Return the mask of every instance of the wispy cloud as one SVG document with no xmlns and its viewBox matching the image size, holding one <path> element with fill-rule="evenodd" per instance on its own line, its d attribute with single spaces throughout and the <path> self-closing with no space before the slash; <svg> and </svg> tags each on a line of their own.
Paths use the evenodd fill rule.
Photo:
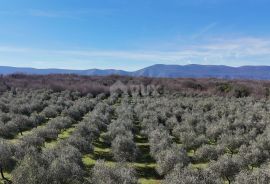
<svg viewBox="0 0 270 184">
<path fill-rule="evenodd" d="M 35 10 L 28 10 L 27 13 L 32 16 L 40 17 L 57 18 L 74 18 L 74 12 L 70 13 L 72 12 L 64 11 L 48 11 L 33 9 Z"/>
<path fill-rule="evenodd" d="M 192 35 L 192 39 L 196 39 L 201 37 L 203 36 L 216 27 L 218 24 L 217 22 L 212 22 L 214 23 L 211 23 L 207 25 L 200 30 L 196 33 Z"/>
<path fill-rule="evenodd" d="M 0 51 L 1 55 L 9 54 L 18 55 L 17 60 L 19 60 L 25 56 L 29 56 L 34 62 L 34 58 L 38 56 L 46 58 L 47 64 L 48 66 L 56 60 L 67 60 L 71 62 L 80 60 L 86 63 L 84 66 L 88 66 L 86 62 L 96 63 L 98 68 L 98 62 L 108 63 L 121 62 L 123 67 L 129 65 L 127 63 L 140 63 L 140 65 L 148 65 L 153 63 L 176 64 L 188 64 L 192 63 L 203 64 L 220 64 L 236 66 L 243 65 L 261 65 L 270 64 L 270 39 L 261 38 L 244 37 L 246 38 L 230 39 L 231 40 L 221 38 L 212 40 L 208 43 L 185 46 L 181 49 L 176 50 L 172 49 L 168 51 L 154 50 L 131 50 L 127 51 L 123 50 L 90 50 L 86 49 L 74 50 L 60 50 L 41 49 L 0 46 Z M 0 58 L 0 65 L 1 63 L 1 56 Z"/>
<path fill-rule="evenodd" d="M 32 50 L 34 49 L 20 47 L 8 46 L 0 46 L 0 52 L 4 53 L 8 52 L 17 53 L 29 53 L 35 50 Z"/>
</svg>

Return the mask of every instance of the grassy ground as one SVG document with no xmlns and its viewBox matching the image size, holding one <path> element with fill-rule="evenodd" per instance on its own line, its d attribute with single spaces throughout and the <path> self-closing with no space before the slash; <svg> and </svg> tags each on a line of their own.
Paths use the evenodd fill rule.
<svg viewBox="0 0 270 184">
<path fill-rule="evenodd" d="M 140 153 L 136 161 L 127 164 L 132 167 L 137 171 L 140 184 L 160 184 L 162 179 L 156 171 L 157 164 L 150 154 L 150 146 L 147 138 L 140 134 L 141 126 L 140 128 L 140 123 L 137 121 L 135 122 L 137 131 L 135 131 L 135 135 L 134 140 L 138 148 Z M 82 160 L 87 169 L 91 169 L 95 165 L 96 161 L 100 159 L 105 160 L 106 164 L 110 166 L 115 166 L 116 162 L 114 161 L 110 146 L 103 139 L 104 132 L 102 133 L 99 139 L 93 143 L 94 149 L 94 153 L 90 154 L 83 155 Z M 45 142 L 45 148 L 51 148 L 55 146 L 60 141 L 67 138 L 72 134 L 76 127 L 76 123 L 69 128 L 64 130 L 59 134 L 57 139 L 50 142 Z M 18 134 L 18 135 L 9 141 L 13 143 L 16 143 L 23 137 L 31 134 L 36 128 L 23 132 L 23 135 Z M 192 166 L 195 169 L 203 169 L 208 167 L 208 163 L 193 163 Z M 188 157 L 194 157 L 194 150 L 188 151 Z M 183 145 L 176 139 L 173 140 L 180 146 Z M 10 173 L 4 173 L 7 178 L 11 178 Z M 47 125 L 44 124 L 37 127 L 37 128 L 41 128 Z M 0 184 L 4 181 L 0 180 Z"/>
<path fill-rule="evenodd" d="M 149 154 L 150 150 L 149 144 L 147 138 L 144 137 L 140 135 L 138 130 L 135 136 L 135 141 L 138 148 L 139 148 L 140 154 L 138 158 L 135 162 L 129 163 L 128 164 L 136 170 L 138 174 L 140 184 L 159 184 L 160 182 L 160 178 L 158 174 L 155 169 L 157 165 L 153 159 Z M 117 163 L 113 160 L 113 156 L 111 152 L 110 145 L 109 145 L 103 140 L 102 136 L 103 134 L 102 133 L 99 139 L 100 140 L 95 141 L 93 145 L 94 145 L 94 150 L 93 154 L 88 154 L 83 156 L 83 162 L 88 169 L 92 168 L 98 159 L 102 159 L 106 161 L 106 164 L 110 165 L 108 166 L 113 166 Z"/>
<path fill-rule="evenodd" d="M 140 184 L 159 184 L 162 183 L 158 180 L 154 179 L 150 179 L 140 178 L 139 181 Z"/>
<path fill-rule="evenodd" d="M 11 143 L 14 144 L 18 143 L 19 140 L 28 135 L 32 134 L 34 130 L 39 129 L 46 126 L 46 122 L 45 124 L 40 125 L 35 128 L 28 130 L 22 132 L 22 136 L 19 132 L 14 138 L 7 140 Z"/>
<path fill-rule="evenodd" d="M 7 172 L 4 172 L 4 176 L 8 179 L 11 179 L 11 175 Z M 0 184 L 4 184 L 4 179 L 3 181 L 1 177 L 0 182 Z"/>
<path fill-rule="evenodd" d="M 139 184 L 160 184 L 161 180 L 160 176 L 156 173 L 156 164 L 154 159 L 149 155 L 150 149 L 149 144 L 147 139 L 138 133 L 135 136 L 135 140 L 136 144 L 140 151 L 140 154 L 137 160 L 133 163 L 127 163 L 131 166 L 136 169 L 139 179 Z M 83 156 L 82 160 L 86 167 L 90 169 L 94 166 L 95 162 L 99 159 L 105 160 L 108 165 L 113 166 L 116 164 L 111 153 L 110 145 L 106 144 L 103 139 L 101 134 L 100 139 L 94 142 L 94 150 L 93 154 L 88 154 Z M 68 138 L 72 133 L 75 129 L 75 124 L 69 128 L 62 131 L 59 135 L 57 139 L 53 141 L 45 143 L 45 148 L 50 148 L 54 146 L 61 140 Z M 208 163 L 197 163 L 191 165 L 195 168 L 206 168 L 208 165 Z M 192 157 L 194 154 L 194 152 L 189 150 L 188 155 Z M 31 129 L 30 131 L 24 132 L 23 136 L 31 134 Z M 22 136 L 18 135 L 13 142 L 18 141 Z M 6 178 L 10 178 L 10 173 L 5 173 Z M 4 183 L 0 180 L 0 184 Z"/>
<path fill-rule="evenodd" d="M 158 174 L 155 169 L 157 165 L 156 164 L 155 160 L 150 156 L 150 147 L 147 139 L 139 134 L 138 133 L 135 137 L 135 140 L 136 144 L 140 151 L 140 155 L 136 161 L 133 165 L 134 167 L 137 171 L 139 175 L 139 181 L 141 184 L 145 184 L 158 183 L 160 178 Z"/>
<path fill-rule="evenodd" d="M 69 137 L 75 129 L 75 125 L 73 125 L 73 126 L 69 128 L 64 130 L 59 134 L 57 139 L 49 142 L 45 142 L 45 146 L 43 147 L 47 148 L 51 148 L 55 146 L 60 140 L 63 140 Z"/>
<path fill-rule="evenodd" d="M 49 142 L 45 142 L 45 144 L 44 148 L 51 148 L 56 145 L 59 141 L 65 139 L 69 137 L 75 129 L 75 125 L 73 125 L 73 126 L 69 128 L 62 131 L 58 136 L 57 140 L 54 140 Z M 34 129 L 26 131 L 22 134 L 24 135 L 17 135 L 14 139 L 8 140 L 11 142 L 15 144 L 24 136 L 30 135 Z M 4 176 L 8 178 L 8 179 L 12 179 L 11 178 L 10 172 L 4 172 Z M 42 125 L 36 128 L 42 128 L 40 127 L 45 126 L 47 125 Z M 3 182 L 0 178 L 0 184 L 3 184 Z"/>
<path fill-rule="evenodd" d="M 208 167 L 209 163 L 195 163 L 197 164 L 192 164 L 192 167 L 198 169 L 204 169 Z"/>
<path fill-rule="evenodd" d="M 47 122 L 42 123 L 43 124 L 36 126 L 38 127 L 34 127 L 28 130 L 22 131 L 22 135 L 21 133 L 19 133 L 15 136 L 12 138 L 7 140 L 10 141 L 12 143 L 17 143 L 18 141 L 19 140 L 25 136 L 26 136 L 32 133 L 33 131 L 33 130 L 41 128 L 45 126 L 46 126 L 47 123 L 48 122 L 52 119 L 54 118 L 49 118 L 45 121 Z"/>
</svg>

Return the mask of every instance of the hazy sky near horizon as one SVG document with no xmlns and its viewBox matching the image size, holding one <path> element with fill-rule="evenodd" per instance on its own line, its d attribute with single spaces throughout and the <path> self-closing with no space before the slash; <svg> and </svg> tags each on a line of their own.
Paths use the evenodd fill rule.
<svg viewBox="0 0 270 184">
<path fill-rule="evenodd" d="M 270 65 L 270 0 L 133 0 L 22 0 L 0 0 L 0 65 L 5 66 L 31 67 L 42 68 L 68 68 L 72 69 L 107 68 L 123 69 L 131 71 L 154 64 L 211 64 L 236 66 L 245 65 Z"/>
</svg>

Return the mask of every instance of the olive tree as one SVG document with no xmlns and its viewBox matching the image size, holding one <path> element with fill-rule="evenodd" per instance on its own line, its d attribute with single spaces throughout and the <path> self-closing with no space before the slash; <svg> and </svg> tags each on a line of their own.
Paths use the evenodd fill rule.
<svg viewBox="0 0 270 184">
<path fill-rule="evenodd" d="M 84 172 L 83 169 L 82 156 L 78 149 L 74 147 L 64 143 L 60 144 L 55 147 L 55 148 L 47 150 L 43 153 L 43 157 L 46 161 L 48 163 L 46 172 L 49 183 L 61 184 L 80 183 L 83 181 Z"/>
<path fill-rule="evenodd" d="M 72 135 L 66 140 L 68 144 L 69 144 L 73 146 L 79 150 L 81 151 L 79 152 L 85 153 L 89 153 L 93 151 L 93 147 L 90 141 L 86 138 L 85 138 L 78 134 L 74 134 Z"/>
<path fill-rule="evenodd" d="M 157 154 L 157 170 L 160 175 L 165 175 L 169 173 L 170 171 L 174 169 L 175 165 L 178 165 L 178 167 L 183 167 L 187 166 L 189 162 L 189 158 L 185 150 L 181 148 L 178 148 L 177 145 L 173 145 L 172 148 L 165 150 L 164 150 Z"/>
<path fill-rule="evenodd" d="M 92 183 L 95 184 L 136 184 L 138 183 L 135 170 L 122 164 L 118 164 L 114 167 L 108 166 L 104 161 L 100 160 L 96 162 L 96 163 L 92 170 Z"/>
<path fill-rule="evenodd" d="M 3 179 L 8 182 L 10 181 L 4 176 L 4 170 L 9 169 L 13 166 L 13 157 L 12 159 L 13 154 L 13 150 L 12 146 L 11 146 L 4 141 L 5 140 L 0 139 L 0 171 L 2 178 Z"/>
<path fill-rule="evenodd" d="M 50 105 L 50 106 L 45 107 L 41 113 L 43 115 L 47 118 L 53 118 L 57 116 L 59 112 L 59 107 L 54 105 Z"/>
<path fill-rule="evenodd" d="M 245 170 L 240 172 L 236 177 L 235 179 L 235 183 L 238 184 L 269 184 L 270 182 L 270 170 L 266 168 L 260 168 L 253 171 L 253 172 Z"/>
<path fill-rule="evenodd" d="M 129 136 L 125 136 L 119 135 L 112 141 L 112 150 L 113 156 L 116 161 L 135 161 L 138 151 L 135 142 L 133 141 L 133 137 Z"/>
<path fill-rule="evenodd" d="M 204 145 L 203 145 L 199 148 L 197 149 L 195 154 L 194 157 L 197 161 L 203 162 L 207 162 L 211 160 L 217 160 L 219 156 L 219 152 L 217 148 L 217 146 L 206 144 Z"/>
<path fill-rule="evenodd" d="M 163 150 L 165 150 L 171 147 L 172 145 L 172 138 L 169 134 L 169 132 L 161 128 L 156 128 L 155 130 L 151 132 L 149 136 L 150 150 L 150 154 L 155 158 L 158 153 L 159 153 Z"/>
<path fill-rule="evenodd" d="M 211 161 L 209 165 L 210 165 L 210 169 L 219 176 L 225 178 L 230 184 L 236 174 L 240 171 L 240 167 L 238 162 L 233 157 L 226 155 L 225 155 L 221 157 L 216 161 Z"/>
<path fill-rule="evenodd" d="M 225 182 L 220 178 L 216 175 L 216 174 L 209 170 L 199 170 L 192 168 L 189 167 L 183 168 L 180 166 L 176 166 L 174 170 L 166 176 L 162 183 L 165 184 L 222 184 Z"/>
<path fill-rule="evenodd" d="M 264 162 L 269 158 L 269 152 L 260 148 L 256 143 L 254 143 L 249 146 L 243 145 L 242 145 L 239 150 L 238 155 L 241 158 L 243 167 L 247 167 L 249 166 L 253 167 L 257 167 Z"/>
<path fill-rule="evenodd" d="M 49 183 L 47 175 L 47 171 L 46 166 L 47 165 L 46 161 L 42 159 L 41 155 L 37 153 L 33 154 L 27 154 L 21 162 L 19 162 L 18 166 L 13 170 L 11 174 L 13 179 L 12 180 L 13 183 L 16 184 L 38 184 L 36 183 L 43 184 L 47 184 Z"/>
</svg>

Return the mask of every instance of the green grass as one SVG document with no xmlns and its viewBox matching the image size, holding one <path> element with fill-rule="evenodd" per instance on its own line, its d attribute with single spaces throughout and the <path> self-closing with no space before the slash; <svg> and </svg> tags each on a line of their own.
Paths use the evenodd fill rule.
<svg viewBox="0 0 270 184">
<path fill-rule="evenodd" d="M 137 172 L 140 184 L 160 184 L 162 179 L 156 171 L 157 164 L 150 154 L 150 146 L 147 138 L 139 134 L 139 130 L 134 139 L 136 144 L 140 151 L 140 154 L 136 161 L 128 164 L 129 166 L 134 168 Z M 94 149 L 93 153 L 84 155 L 83 156 L 82 160 L 87 169 L 91 169 L 95 165 L 96 161 L 100 159 L 105 160 L 105 163 L 109 166 L 114 166 L 118 163 L 114 161 L 110 146 L 104 141 L 103 137 L 104 133 L 101 133 L 100 138 L 93 143 Z M 53 148 L 61 140 L 68 138 L 75 130 L 75 125 L 69 128 L 64 130 L 59 134 L 57 139 L 49 142 L 45 142 L 45 148 Z M 190 165 L 195 169 L 204 169 L 208 167 L 208 163 L 194 163 Z M 13 139 L 9 141 L 15 143 L 21 138 L 26 135 L 30 135 L 33 130 L 23 132 L 23 136 L 18 135 Z M 194 156 L 194 151 L 189 149 L 188 154 L 189 158 Z M 10 175 L 8 173 L 4 173 L 6 177 L 10 178 Z M 140 128 L 138 125 L 138 131 Z M 177 143 L 181 146 L 179 142 Z M 43 126 L 45 125 L 40 125 Z M 1 180 L 0 183 L 1 184 Z"/>
<path fill-rule="evenodd" d="M 67 129 L 63 131 L 58 135 L 58 139 L 66 139 L 67 138 L 74 132 L 75 128 L 73 125 L 72 127 Z"/>
<path fill-rule="evenodd" d="M 151 183 L 151 181 L 156 181 L 161 178 L 160 177 L 157 172 L 156 169 L 157 165 L 155 161 L 153 160 L 149 154 L 149 152 L 144 152 L 148 149 L 147 146 L 142 146 L 138 148 L 140 148 L 141 154 L 139 158 L 133 163 L 131 163 L 131 165 L 137 172 L 140 179 L 141 183 L 147 183 L 147 181 Z M 144 149 L 146 150 L 143 150 Z"/>
<path fill-rule="evenodd" d="M 128 165 L 132 166 L 133 167 L 137 170 L 140 169 L 138 170 L 144 171 L 148 170 L 149 167 L 151 171 L 152 170 L 155 169 L 155 165 L 154 164 L 150 165 L 138 163 L 129 163 Z M 83 162 L 86 167 L 91 168 L 95 165 L 96 161 L 91 154 L 86 154 L 88 155 L 84 155 L 82 159 Z M 150 178 L 143 177 L 139 177 L 139 183 L 142 184 L 160 184 L 160 180 L 155 179 L 150 177 Z M 116 165 L 116 162 L 112 161 L 106 161 L 105 164 L 112 167 Z M 151 174 L 151 172 L 148 173 Z"/>
<path fill-rule="evenodd" d="M 152 179 L 139 178 L 139 184 L 159 184 L 162 182 L 160 180 Z"/>
<path fill-rule="evenodd" d="M 83 162 L 86 167 L 91 167 L 96 163 L 96 159 L 95 161 L 91 156 L 92 155 L 86 154 L 88 155 L 84 155 L 82 159 Z"/>
<path fill-rule="evenodd" d="M 100 159 L 104 160 L 110 165 L 111 165 L 115 164 L 112 157 L 110 146 L 105 143 L 102 138 L 102 134 L 99 139 L 93 143 L 94 149 L 93 153 L 91 154 L 84 155 L 82 160 L 86 167 L 92 167 L 95 163 L 96 161 Z"/>
<path fill-rule="evenodd" d="M 37 126 L 37 127 L 30 128 L 29 130 L 26 130 L 22 132 L 22 136 L 21 133 L 19 133 L 14 137 L 12 139 L 8 139 L 9 142 L 10 140 L 10 143 L 14 144 L 18 143 L 19 140 L 25 136 L 28 135 L 32 134 L 33 130 L 41 128 L 46 126 L 46 123 L 50 121 L 50 120 L 54 118 L 50 118 L 45 121 L 47 122 L 41 123 L 43 124 Z"/>
<path fill-rule="evenodd" d="M 4 172 L 4 176 L 8 179 L 11 179 L 11 174 L 7 172 Z M 0 182 L 0 184 L 4 184 L 4 181 L 1 177 Z"/>
<path fill-rule="evenodd" d="M 135 136 L 135 141 L 140 151 L 140 155 L 139 156 L 135 162 L 129 162 L 128 164 L 129 166 L 134 168 L 137 172 L 140 184 L 159 184 L 160 182 L 160 177 L 156 171 L 157 164 L 156 164 L 155 160 L 151 157 L 149 153 L 150 151 L 150 147 L 147 138 L 144 137 L 138 134 L 136 135 Z M 102 132 L 99 139 L 93 143 L 94 147 L 94 151 L 92 154 L 88 154 L 83 156 L 82 160 L 84 164 L 87 168 L 92 168 L 98 159 L 106 160 L 105 161 L 105 163 L 109 166 L 114 166 L 118 163 L 114 161 L 110 146 L 103 139 L 104 132 L 103 134 Z"/>
<path fill-rule="evenodd" d="M 45 146 L 43 147 L 48 148 L 52 148 L 57 145 L 57 143 L 61 140 L 63 140 L 69 137 L 75 129 L 75 127 L 73 126 L 69 128 L 64 130 L 59 134 L 57 139 L 49 142 L 45 142 Z"/>
<path fill-rule="evenodd" d="M 155 161 L 150 155 L 150 147 L 147 139 L 141 136 L 136 136 L 135 138 L 136 144 L 140 151 L 140 155 L 141 154 L 138 158 L 135 163 L 132 164 L 133 166 L 136 170 L 139 176 L 139 183 L 142 184 L 160 184 L 160 180 L 157 178 L 161 178 L 160 177 L 156 171 L 156 169 L 157 165 Z"/>
<path fill-rule="evenodd" d="M 198 169 L 204 169 L 208 167 L 209 163 L 197 163 L 195 164 L 191 164 L 193 168 Z"/>
<path fill-rule="evenodd" d="M 194 150 L 189 150 L 187 153 L 189 157 L 193 157 L 195 153 Z"/>
<path fill-rule="evenodd" d="M 35 128 L 21 132 L 23 133 L 22 136 L 19 132 L 14 138 L 8 140 L 9 142 L 13 144 L 17 144 L 20 140 L 21 139 L 25 136 L 30 135 L 37 129 L 39 129 L 46 126 L 46 124 L 41 124 L 43 125 L 40 125 Z"/>
</svg>

